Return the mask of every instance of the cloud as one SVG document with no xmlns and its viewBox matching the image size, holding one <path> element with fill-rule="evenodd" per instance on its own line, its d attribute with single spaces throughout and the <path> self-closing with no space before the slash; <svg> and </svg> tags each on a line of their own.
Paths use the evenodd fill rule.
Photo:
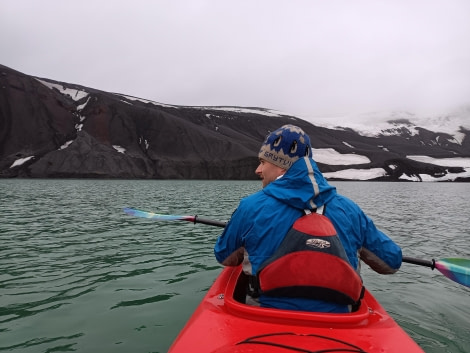
<svg viewBox="0 0 470 353">
<path fill-rule="evenodd" d="M 364 111 L 393 109 L 428 110 L 450 109 L 470 102 L 470 22 L 467 17 L 470 12 L 470 2 L 465 0 L 447 1 L 434 0 L 381 2 L 372 0 L 353 1 L 339 0 L 249 1 L 186 0 L 180 1 L 94 1 L 66 2 L 58 0 L 3 0 L 0 13 L 0 41 L 2 45 L 1 63 L 28 74 L 79 84 L 103 90 L 122 93 L 171 104 L 188 105 L 233 105 L 266 107 L 304 116 L 350 113 Z"/>
</svg>

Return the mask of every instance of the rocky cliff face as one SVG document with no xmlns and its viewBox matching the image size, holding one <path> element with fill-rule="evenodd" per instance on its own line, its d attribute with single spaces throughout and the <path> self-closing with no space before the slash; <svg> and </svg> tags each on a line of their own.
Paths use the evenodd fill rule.
<svg viewBox="0 0 470 353">
<path fill-rule="evenodd" d="M 465 137 L 461 143 L 452 143 L 452 137 L 422 129 L 420 136 L 407 136 L 406 132 L 389 136 L 365 137 L 350 129 L 330 129 L 313 125 L 301 119 L 258 108 L 202 107 L 171 106 L 67 83 L 29 76 L 0 65 L 0 177 L 72 178 L 145 178 L 168 179 L 256 179 L 257 154 L 261 142 L 268 133 L 286 123 L 293 123 L 301 127 L 311 136 L 314 148 L 332 148 L 341 153 L 350 153 L 353 145 L 355 153 L 368 157 L 369 162 L 353 168 L 384 168 L 388 173 L 377 180 L 397 180 L 403 175 L 460 173 L 464 170 L 460 167 L 450 168 L 406 159 L 409 154 L 440 157 L 470 156 L 470 141 Z M 335 172 L 345 166 L 318 163 L 323 172 Z"/>
</svg>

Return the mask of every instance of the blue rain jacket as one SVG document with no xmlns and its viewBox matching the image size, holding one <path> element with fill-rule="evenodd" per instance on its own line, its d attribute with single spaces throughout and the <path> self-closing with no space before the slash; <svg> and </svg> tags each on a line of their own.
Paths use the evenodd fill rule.
<svg viewBox="0 0 470 353">
<path fill-rule="evenodd" d="M 331 220 L 342 242 L 351 265 L 359 272 L 359 257 L 377 272 L 385 274 L 394 273 L 401 265 L 402 256 L 400 247 L 381 231 L 376 228 L 372 220 L 351 200 L 338 194 L 335 187 L 330 185 L 322 175 L 313 159 L 305 157 L 295 162 L 283 176 L 269 184 L 261 190 L 241 200 L 239 205 L 216 242 L 214 249 L 216 259 L 221 263 L 235 251 L 241 247 L 245 247 L 245 257 L 243 261 L 243 269 L 246 274 L 252 275 L 256 274 L 261 264 L 274 253 L 295 221 L 304 214 L 305 209 L 312 210 L 325 205 L 324 215 Z M 299 298 L 274 298 L 261 295 L 260 302 L 262 306 L 297 310 L 333 312 L 345 312 L 347 308 L 331 303 Z M 327 265 L 324 270 L 328 271 Z"/>
</svg>

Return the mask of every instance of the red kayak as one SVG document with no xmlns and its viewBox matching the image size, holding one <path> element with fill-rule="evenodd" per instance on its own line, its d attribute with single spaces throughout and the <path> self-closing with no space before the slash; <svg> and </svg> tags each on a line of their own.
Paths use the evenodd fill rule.
<svg viewBox="0 0 470 353">
<path fill-rule="evenodd" d="M 214 283 L 186 325 L 170 347 L 169 352 L 174 353 L 200 352 L 209 353 L 219 353 L 236 352 L 240 353 L 255 352 L 285 353 L 290 352 L 372 352 L 420 353 L 424 352 L 390 316 L 371 294 L 366 290 L 360 307 L 356 312 L 345 314 L 315 313 L 264 308 L 243 304 L 247 278 L 239 267 L 226 267 Z"/>
</svg>

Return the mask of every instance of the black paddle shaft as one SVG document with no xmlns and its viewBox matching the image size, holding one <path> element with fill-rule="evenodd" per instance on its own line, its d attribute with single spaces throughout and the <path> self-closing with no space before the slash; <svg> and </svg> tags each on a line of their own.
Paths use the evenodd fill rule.
<svg viewBox="0 0 470 353">
<path fill-rule="evenodd" d="M 416 259 L 418 258 L 408 257 L 402 257 L 402 261 L 408 263 L 424 266 L 429 267 L 433 270 L 435 267 L 435 261 L 434 259 L 430 260 Z"/>
<path fill-rule="evenodd" d="M 220 227 L 224 227 L 226 226 L 226 222 L 218 221 L 200 217 L 196 216 L 194 216 L 194 223 L 198 223 Z"/>
</svg>

